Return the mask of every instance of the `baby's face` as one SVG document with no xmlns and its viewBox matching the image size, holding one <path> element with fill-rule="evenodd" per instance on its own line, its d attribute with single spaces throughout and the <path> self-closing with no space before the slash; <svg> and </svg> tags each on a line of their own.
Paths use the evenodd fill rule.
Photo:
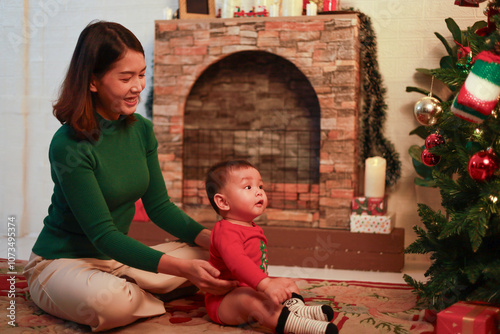
<svg viewBox="0 0 500 334">
<path fill-rule="evenodd" d="M 250 222 L 254 219 L 262 214 L 267 206 L 268 200 L 265 192 L 263 188 L 263 182 L 260 174 L 258 170 L 248 167 L 230 171 L 228 181 L 222 191 L 228 201 L 230 208 L 225 218 L 246 222 Z"/>
</svg>

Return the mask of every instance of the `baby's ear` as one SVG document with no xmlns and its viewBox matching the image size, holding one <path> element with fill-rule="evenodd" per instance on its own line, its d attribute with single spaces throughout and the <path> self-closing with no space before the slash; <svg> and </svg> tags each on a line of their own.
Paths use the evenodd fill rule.
<svg viewBox="0 0 500 334">
<path fill-rule="evenodd" d="M 216 195 L 215 193 L 214 200 L 215 204 L 216 204 L 220 211 L 225 211 L 229 210 L 229 204 L 226 199 L 222 194 L 218 193 Z"/>
</svg>

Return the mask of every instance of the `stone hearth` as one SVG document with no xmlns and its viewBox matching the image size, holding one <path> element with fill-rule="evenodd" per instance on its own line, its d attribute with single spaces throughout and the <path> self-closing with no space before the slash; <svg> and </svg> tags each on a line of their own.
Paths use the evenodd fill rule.
<svg viewBox="0 0 500 334">
<path fill-rule="evenodd" d="M 203 182 L 205 170 L 213 163 L 230 158 L 246 158 L 261 170 L 271 204 L 260 221 L 264 225 L 322 228 L 349 229 L 350 199 L 359 192 L 358 130 L 359 92 L 359 20 L 355 12 L 311 17 L 248 18 L 157 21 L 154 64 L 154 92 L 153 123 L 158 140 L 160 164 L 172 199 L 199 222 L 215 222 L 216 216 L 206 200 Z"/>
</svg>

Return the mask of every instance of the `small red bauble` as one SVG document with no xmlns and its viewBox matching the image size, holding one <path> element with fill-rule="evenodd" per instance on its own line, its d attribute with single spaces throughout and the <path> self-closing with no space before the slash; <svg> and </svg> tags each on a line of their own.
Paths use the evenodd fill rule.
<svg viewBox="0 0 500 334">
<path fill-rule="evenodd" d="M 426 138 L 425 142 L 425 146 L 428 150 L 429 149 L 433 147 L 441 145 L 445 143 L 444 137 L 438 134 L 431 134 Z"/>
<path fill-rule="evenodd" d="M 435 166 L 439 163 L 440 159 L 440 156 L 437 155 L 432 153 L 426 148 L 422 151 L 421 158 L 421 159 L 424 165 L 431 167 Z"/>
<path fill-rule="evenodd" d="M 468 165 L 468 171 L 471 178 L 477 181 L 484 181 L 491 177 L 498 168 L 499 167 L 499 163 L 498 159 L 493 150 L 489 149 L 486 151 L 481 151 L 473 155 L 470 159 Z"/>
</svg>

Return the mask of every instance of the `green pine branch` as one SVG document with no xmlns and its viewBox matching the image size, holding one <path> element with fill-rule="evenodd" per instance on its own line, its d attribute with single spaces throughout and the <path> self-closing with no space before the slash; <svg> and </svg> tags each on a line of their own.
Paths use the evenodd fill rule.
<svg viewBox="0 0 500 334">
<path fill-rule="evenodd" d="M 464 83 L 467 76 L 469 73 L 461 69 L 455 68 L 441 68 L 435 69 L 430 71 L 431 75 L 432 75 L 443 83 L 450 87 L 456 87 L 460 86 Z"/>
</svg>

